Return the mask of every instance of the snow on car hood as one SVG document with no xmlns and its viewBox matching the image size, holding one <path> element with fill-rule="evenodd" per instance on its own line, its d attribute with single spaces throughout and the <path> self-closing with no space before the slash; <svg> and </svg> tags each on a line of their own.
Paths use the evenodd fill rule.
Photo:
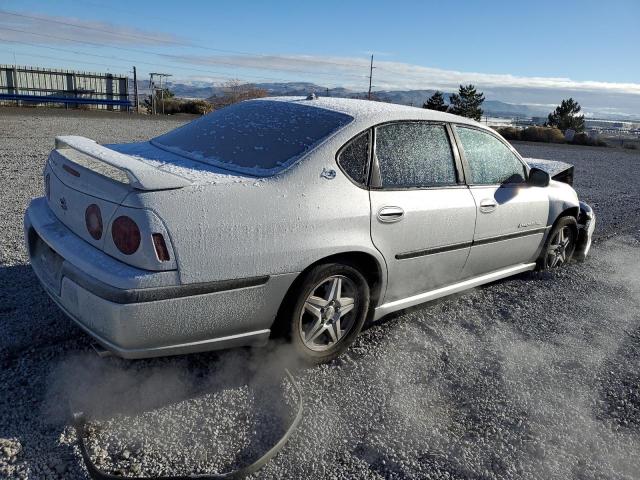
<svg viewBox="0 0 640 480">
<path fill-rule="evenodd" d="M 128 155 L 160 170 L 180 176 L 198 185 L 254 182 L 260 179 L 255 176 L 237 173 L 187 158 L 159 148 L 148 142 L 104 145 L 110 149 Z"/>
</svg>

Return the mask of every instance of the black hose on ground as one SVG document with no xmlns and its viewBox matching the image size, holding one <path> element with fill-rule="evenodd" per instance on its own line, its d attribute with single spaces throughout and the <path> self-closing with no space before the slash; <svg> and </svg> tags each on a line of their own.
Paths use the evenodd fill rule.
<svg viewBox="0 0 640 480">
<path fill-rule="evenodd" d="M 223 473 L 205 474 L 197 474 L 155 477 L 142 477 L 138 476 L 125 478 L 135 480 L 149 480 L 153 479 L 162 480 L 206 480 L 237 479 L 245 477 L 257 471 L 269 462 L 284 446 L 293 432 L 297 427 L 302 417 L 303 405 L 303 398 L 299 386 L 287 368 L 285 373 L 293 386 L 298 398 L 297 411 L 293 421 L 278 442 L 274 444 L 271 448 L 255 461 L 250 464 L 235 470 Z M 122 480 L 122 476 L 107 473 L 99 469 L 91 460 L 85 441 L 85 432 L 86 418 L 82 412 L 73 413 L 73 421 L 81 454 L 90 477 L 95 480 Z"/>
</svg>

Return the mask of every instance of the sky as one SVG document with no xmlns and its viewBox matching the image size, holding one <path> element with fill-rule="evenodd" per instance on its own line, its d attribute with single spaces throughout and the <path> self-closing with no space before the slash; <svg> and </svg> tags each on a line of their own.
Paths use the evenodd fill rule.
<svg viewBox="0 0 640 480">
<path fill-rule="evenodd" d="M 485 92 L 486 98 L 533 105 L 552 105 L 569 96 L 582 100 L 586 111 L 640 115 L 640 0 L 578 1 L 416 1 L 331 1 L 307 3 L 299 1 L 164 1 L 144 2 L 113 0 L 60 0 L 54 1 L 0 0 L 0 63 L 54 67 L 128 74 L 135 64 L 142 79 L 151 71 L 171 73 L 175 81 L 223 82 L 232 79 L 255 82 L 308 81 L 327 87 L 341 86 L 359 91 L 367 90 L 370 55 L 374 54 L 373 90 L 436 89 L 453 92 L 460 83 L 473 83 Z"/>
</svg>

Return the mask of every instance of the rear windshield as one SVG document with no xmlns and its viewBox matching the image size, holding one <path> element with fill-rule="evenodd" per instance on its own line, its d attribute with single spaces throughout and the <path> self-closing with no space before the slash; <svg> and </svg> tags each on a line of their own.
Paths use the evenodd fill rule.
<svg viewBox="0 0 640 480">
<path fill-rule="evenodd" d="M 155 145 L 175 153 L 229 170 L 259 176 L 270 176 L 290 166 L 322 140 L 352 120 L 350 116 L 340 113 L 298 103 L 278 101 L 261 100 L 243 102 L 221 109 L 152 140 Z"/>
</svg>

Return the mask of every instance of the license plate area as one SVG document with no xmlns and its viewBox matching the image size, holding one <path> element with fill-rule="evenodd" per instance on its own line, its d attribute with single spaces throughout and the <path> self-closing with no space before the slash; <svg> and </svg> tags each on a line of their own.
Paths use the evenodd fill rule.
<svg viewBox="0 0 640 480">
<path fill-rule="evenodd" d="M 46 244 L 37 234 L 33 246 L 33 252 L 31 260 L 32 264 L 34 264 L 41 279 L 47 286 L 59 295 L 61 286 L 62 270 L 64 259 Z"/>
</svg>

